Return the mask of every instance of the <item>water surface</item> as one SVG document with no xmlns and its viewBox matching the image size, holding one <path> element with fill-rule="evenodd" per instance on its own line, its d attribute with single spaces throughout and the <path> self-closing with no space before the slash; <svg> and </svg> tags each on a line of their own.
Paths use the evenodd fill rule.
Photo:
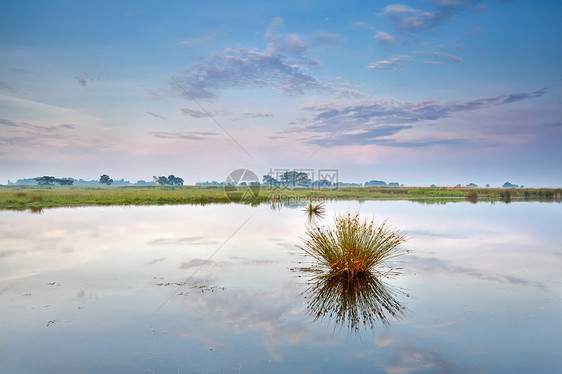
<svg viewBox="0 0 562 374">
<path fill-rule="evenodd" d="M 393 314 L 383 307 L 384 317 L 352 330 L 332 313 L 319 313 L 318 305 L 328 296 L 337 301 L 342 292 L 321 284 L 310 284 L 310 273 L 299 270 L 309 264 L 299 248 L 308 217 L 300 208 L 271 209 L 267 204 L 256 207 L 242 205 L 105 207 L 47 209 L 42 214 L 2 211 L 0 215 L 0 373 L 31 373 L 361 373 L 557 373 L 561 371 L 562 253 L 561 204 L 528 203 L 427 205 L 403 201 L 345 202 L 328 203 L 325 222 L 330 224 L 334 214 L 360 210 L 363 216 L 385 219 L 411 237 L 406 246 L 414 252 L 393 264 L 401 273 L 380 279 L 383 285 L 368 283 L 381 294 L 388 293 L 400 312 Z M 367 309 L 378 306 L 368 294 L 354 294 Z M 337 308 L 338 301 L 321 305 Z"/>
</svg>

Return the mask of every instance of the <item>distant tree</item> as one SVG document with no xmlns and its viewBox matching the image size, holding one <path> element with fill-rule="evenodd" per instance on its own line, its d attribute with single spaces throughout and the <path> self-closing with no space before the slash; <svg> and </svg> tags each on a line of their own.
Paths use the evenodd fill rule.
<svg viewBox="0 0 562 374">
<path fill-rule="evenodd" d="M 41 177 L 34 178 L 37 182 L 40 185 L 54 185 L 55 181 L 56 183 L 56 178 L 53 176 L 45 176 Z"/>
<path fill-rule="evenodd" d="M 262 179 L 263 183 L 263 184 L 268 185 L 271 187 L 275 186 L 279 186 L 279 181 L 271 176 L 272 175 L 264 175 Z"/>
<path fill-rule="evenodd" d="M 100 184 L 105 184 L 109 186 L 110 185 L 113 183 L 113 179 L 111 179 L 108 175 L 104 174 L 100 176 L 99 181 Z"/>
<path fill-rule="evenodd" d="M 287 186 L 300 186 L 302 187 L 310 185 L 311 181 L 307 173 L 303 172 L 292 171 L 288 171 L 283 173 L 280 177 L 280 181 Z"/>
<path fill-rule="evenodd" d="M 17 185 L 37 185 L 38 183 L 37 179 L 35 178 L 26 178 L 22 179 L 18 179 L 15 183 Z"/>
<path fill-rule="evenodd" d="M 486 188 L 490 188 L 490 185 L 488 184 L 485 185 Z"/>
<path fill-rule="evenodd" d="M 168 180 L 168 184 L 175 185 L 183 185 L 184 181 L 182 178 L 174 176 L 175 175 L 169 175 L 167 179 Z"/>
<path fill-rule="evenodd" d="M 431 184 L 430 188 L 431 186 L 432 188 L 437 186 L 435 184 Z"/>
<path fill-rule="evenodd" d="M 74 181 L 74 179 L 70 178 L 64 178 L 60 179 L 57 179 L 54 181 L 62 186 L 65 185 L 73 185 Z"/>
<path fill-rule="evenodd" d="M 316 188 L 331 188 L 333 185 L 331 181 L 325 179 L 321 179 L 312 183 L 312 186 Z"/>
<path fill-rule="evenodd" d="M 474 188 L 479 186 L 478 185 L 474 183 L 470 183 L 466 185 L 466 187 L 470 187 Z"/>
<path fill-rule="evenodd" d="M 377 180 L 372 180 L 368 182 L 365 182 L 365 186 L 386 186 L 387 184 L 386 182 Z"/>
<path fill-rule="evenodd" d="M 391 182 L 387 184 L 389 185 L 387 186 L 395 187 L 399 187 L 399 183 L 397 182 Z"/>
<path fill-rule="evenodd" d="M 139 185 L 153 185 L 156 183 L 152 182 L 148 182 L 144 180 L 139 180 L 134 184 Z"/>
<path fill-rule="evenodd" d="M 195 185 L 198 186 L 215 186 L 224 185 L 224 182 L 219 182 L 212 180 L 214 181 L 208 182 L 210 181 L 202 182 L 196 182 Z"/>
<path fill-rule="evenodd" d="M 504 188 L 518 188 L 519 186 L 515 184 L 513 184 L 509 182 L 505 182 L 502 186 Z"/>
<path fill-rule="evenodd" d="M 274 178 L 270 175 L 264 175 L 262 179 L 263 183 L 263 184 L 268 185 L 271 187 L 280 185 L 280 182 L 276 179 Z"/>
<path fill-rule="evenodd" d="M 154 176 L 153 178 L 154 182 L 158 183 L 160 185 L 166 185 L 170 184 L 168 178 L 164 176 Z"/>
</svg>

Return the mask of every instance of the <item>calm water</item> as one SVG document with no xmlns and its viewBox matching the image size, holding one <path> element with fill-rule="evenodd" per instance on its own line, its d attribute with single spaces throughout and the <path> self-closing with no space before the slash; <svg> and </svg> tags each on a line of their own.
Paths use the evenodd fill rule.
<svg viewBox="0 0 562 374">
<path fill-rule="evenodd" d="M 40 214 L 2 211 L 0 217 L 0 373 L 425 373 L 562 373 L 562 275 L 562 208 L 557 203 L 468 204 L 427 205 L 398 201 L 385 202 L 340 202 L 328 204 L 325 222 L 330 224 L 335 213 L 361 210 L 361 215 L 385 219 L 411 237 L 406 246 L 414 252 L 395 264 L 402 272 L 350 292 L 356 303 L 347 306 L 350 312 L 378 308 L 385 315 L 350 331 L 348 315 L 338 318 L 344 286 L 308 283 L 310 274 L 301 270 L 306 260 L 298 249 L 307 219 L 300 208 L 275 210 L 266 205 L 255 207 L 240 205 L 174 206 L 49 209 Z"/>
</svg>

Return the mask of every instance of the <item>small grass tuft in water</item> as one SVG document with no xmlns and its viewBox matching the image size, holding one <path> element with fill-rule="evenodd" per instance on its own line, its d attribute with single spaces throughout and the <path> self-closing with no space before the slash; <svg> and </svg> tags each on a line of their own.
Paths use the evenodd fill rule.
<svg viewBox="0 0 562 374">
<path fill-rule="evenodd" d="M 478 192 L 476 190 L 472 190 L 468 192 L 467 193 L 466 197 L 469 202 L 473 203 L 477 203 L 479 198 Z"/>
<path fill-rule="evenodd" d="M 317 215 L 322 214 L 324 214 L 326 210 L 324 204 L 325 203 L 316 203 L 316 204 L 311 201 L 310 201 L 306 209 L 306 212 Z"/>
<path fill-rule="evenodd" d="M 353 216 L 349 213 L 335 218 L 335 226 L 331 228 L 315 224 L 307 226 L 307 234 L 308 238 L 304 240 L 303 250 L 321 264 L 329 268 L 330 272 L 324 277 L 340 277 L 352 279 L 360 274 L 369 272 L 389 259 L 406 253 L 401 246 L 406 240 L 405 234 L 394 229 L 387 224 L 386 220 L 377 225 L 373 219 L 361 220 L 358 213 Z"/>
<path fill-rule="evenodd" d="M 326 210 L 324 203 L 316 203 L 316 204 L 311 201 L 309 201 L 309 203 L 305 209 L 304 210 L 307 215 L 308 219 L 308 222 L 311 223 L 317 218 L 321 219 L 324 218 L 324 217 Z"/>
</svg>

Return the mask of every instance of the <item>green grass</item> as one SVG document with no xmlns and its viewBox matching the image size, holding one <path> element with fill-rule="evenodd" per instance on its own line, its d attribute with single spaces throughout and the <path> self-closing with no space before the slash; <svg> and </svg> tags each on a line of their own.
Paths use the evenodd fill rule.
<svg viewBox="0 0 562 374">
<path fill-rule="evenodd" d="M 198 187 L 194 186 L 19 186 L 0 186 L 0 208 L 18 208 L 87 205 L 133 205 L 156 204 L 193 204 L 230 203 L 233 199 L 229 198 L 221 186 Z M 310 201 L 319 202 L 332 199 L 355 200 L 394 199 L 431 202 L 446 201 L 473 201 L 476 196 L 478 201 L 501 201 L 505 202 L 526 201 L 560 201 L 562 189 L 517 189 L 422 187 L 386 187 L 343 187 L 336 189 L 324 189 L 318 190 L 307 188 L 269 190 L 266 186 L 256 195 L 249 195 L 241 199 L 241 203 L 258 204 L 263 202 L 295 200 L 306 202 Z"/>
<path fill-rule="evenodd" d="M 303 250 L 320 264 L 329 270 L 325 277 L 352 279 L 361 274 L 369 273 L 389 259 L 407 253 L 401 246 L 406 240 L 405 234 L 390 227 L 385 220 L 377 225 L 372 219 L 361 220 L 359 214 L 352 215 L 349 213 L 335 218 L 334 227 L 329 227 L 318 225 L 307 225 L 307 237 L 304 242 Z"/>
</svg>

